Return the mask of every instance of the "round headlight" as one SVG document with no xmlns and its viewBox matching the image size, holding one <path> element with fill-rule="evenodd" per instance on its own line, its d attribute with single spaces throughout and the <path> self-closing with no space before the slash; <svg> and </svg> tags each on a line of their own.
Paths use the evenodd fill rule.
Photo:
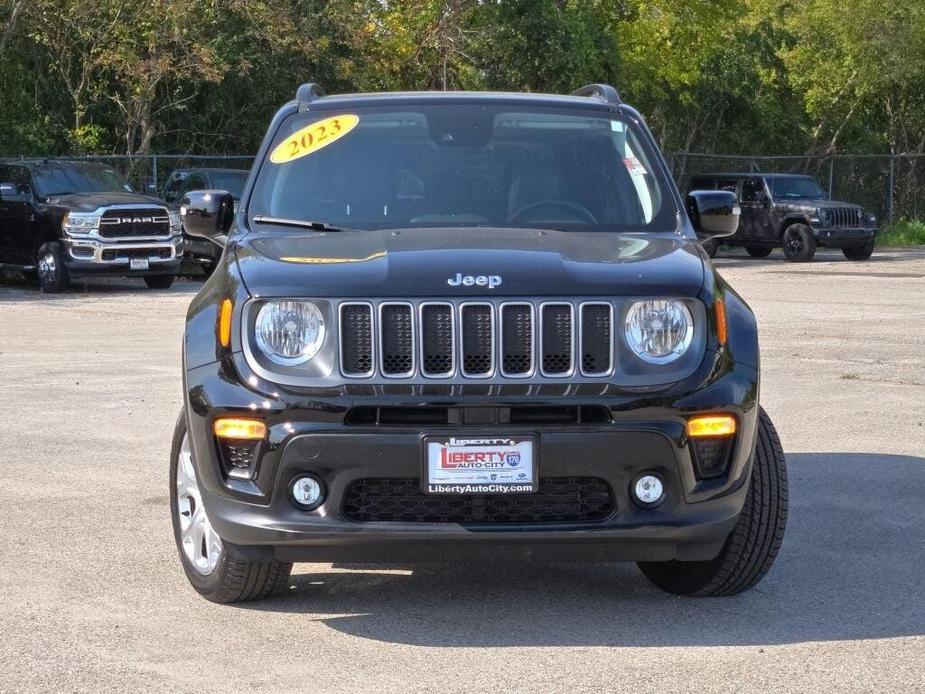
<svg viewBox="0 0 925 694">
<path fill-rule="evenodd" d="M 687 350 L 693 340 L 693 320 L 690 312 L 682 301 L 670 299 L 640 301 L 633 303 L 626 314 L 625 327 L 625 334 L 628 345 L 636 355 L 645 361 L 657 364 L 673 361 Z"/>
<path fill-rule="evenodd" d="M 257 344 L 267 358 L 280 365 L 293 366 L 309 361 L 320 351 L 325 335 L 325 328 L 323 316 L 318 306 L 313 303 L 305 301 L 284 300 L 266 303 L 258 312 L 255 329 Z"/>
<path fill-rule="evenodd" d="M 820 221 L 824 222 L 828 221 L 829 216 L 828 211 L 824 208 L 819 208 L 816 214 Z"/>
</svg>

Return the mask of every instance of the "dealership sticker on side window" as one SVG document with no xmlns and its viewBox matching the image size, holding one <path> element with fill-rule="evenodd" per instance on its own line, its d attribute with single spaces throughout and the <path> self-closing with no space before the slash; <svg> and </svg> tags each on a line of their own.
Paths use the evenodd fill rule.
<svg viewBox="0 0 925 694">
<path fill-rule="evenodd" d="M 295 132 L 274 148 L 270 156 L 270 161 L 277 164 L 287 163 L 313 153 L 329 145 L 349 133 L 359 123 L 359 117 L 352 114 L 342 114 L 318 121 Z"/>
<path fill-rule="evenodd" d="M 487 437 L 471 436 L 429 437 L 425 438 L 425 492 L 433 494 L 486 494 L 531 493 L 537 490 L 535 440 L 533 436 Z"/>
<path fill-rule="evenodd" d="M 631 175 L 646 175 L 648 172 L 638 159 L 634 156 L 625 157 L 623 161 L 628 171 Z"/>
</svg>

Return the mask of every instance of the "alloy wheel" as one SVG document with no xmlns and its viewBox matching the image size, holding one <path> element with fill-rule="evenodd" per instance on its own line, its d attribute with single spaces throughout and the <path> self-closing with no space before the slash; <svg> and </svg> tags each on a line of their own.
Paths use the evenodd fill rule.
<svg viewBox="0 0 925 694">
<path fill-rule="evenodd" d="M 38 272 L 39 276 L 43 281 L 48 282 L 53 281 L 57 270 L 54 254 L 52 252 L 48 251 L 39 258 L 38 265 Z"/>
<path fill-rule="evenodd" d="M 184 433 L 179 454 L 176 477 L 178 522 L 182 549 L 189 563 L 196 572 L 202 575 L 212 574 L 219 562 L 223 550 L 222 541 L 211 525 L 201 501 L 201 495 L 196 477 L 188 434 Z"/>
</svg>

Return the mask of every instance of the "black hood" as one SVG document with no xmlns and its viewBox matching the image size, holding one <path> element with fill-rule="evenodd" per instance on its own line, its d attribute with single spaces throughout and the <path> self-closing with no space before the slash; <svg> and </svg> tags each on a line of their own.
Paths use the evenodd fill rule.
<svg viewBox="0 0 925 694">
<path fill-rule="evenodd" d="M 162 207 L 167 207 L 163 202 L 155 198 L 137 193 L 121 192 L 94 192 L 92 193 L 77 193 L 65 195 L 53 196 L 48 197 L 48 203 L 75 212 L 92 212 L 101 207 L 116 205 L 146 205 Z"/>
<path fill-rule="evenodd" d="M 676 236 L 662 235 L 546 231 L 499 228 L 429 228 L 394 231 L 312 232 L 249 235 L 240 240 L 235 250 L 245 285 L 254 296 L 383 297 L 409 297 L 637 295 L 697 296 L 704 281 L 704 264 L 694 242 Z M 488 286 L 488 282 L 452 285 L 460 277 L 480 278 L 499 277 Z"/>
<path fill-rule="evenodd" d="M 826 199 L 793 199 L 775 200 L 778 207 L 785 206 L 798 209 L 814 210 L 820 208 L 826 209 L 835 208 L 863 209 L 859 205 L 852 203 Z"/>
</svg>

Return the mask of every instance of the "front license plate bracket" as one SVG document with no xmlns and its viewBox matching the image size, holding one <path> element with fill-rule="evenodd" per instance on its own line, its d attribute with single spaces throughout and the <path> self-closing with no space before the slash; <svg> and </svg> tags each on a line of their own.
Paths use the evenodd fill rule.
<svg viewBox="0 0 925 694">
<path fill-rule="evenodd" d="M 538 487 L 538 448 L 536 435 L 512 435 L 494 434 L 480 435 L 466 434 L 451 436 L 425 436 L 423 443 L 423 464 L 422 487 L 424 492 L 430 494 L 525 494 L 537 492 Z"/>
</svg>

